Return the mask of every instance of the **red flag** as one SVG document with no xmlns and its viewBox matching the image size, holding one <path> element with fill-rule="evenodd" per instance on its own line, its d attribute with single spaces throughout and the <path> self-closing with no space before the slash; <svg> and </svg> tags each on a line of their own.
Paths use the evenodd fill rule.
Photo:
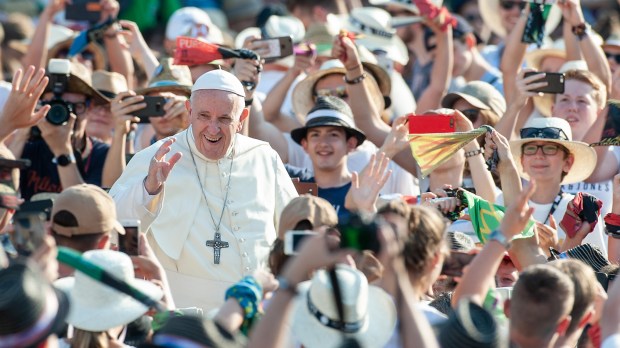
<svg viewBox="0 0 620 348">
<path fill-rule="evenodd" d="M 187 65 L 192 66 L 196 65 L 207 64 L 213 61 L 223 59 L 223 57 L 219 50 L 219 46 L 195 38 L 185 37 L 178 37 L 177 40 L 176 49 L 174 55 L 174 65 Z"/>
</svg>

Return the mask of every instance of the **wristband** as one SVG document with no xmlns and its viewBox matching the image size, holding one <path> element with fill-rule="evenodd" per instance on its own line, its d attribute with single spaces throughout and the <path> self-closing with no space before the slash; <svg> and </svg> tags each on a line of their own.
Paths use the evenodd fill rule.
<svg viewBox="0 0 620 348">
<path fill-rule="evenodd" d="M 343 78 L 344 82 L 351 85 L 360 83 L 361 82 L 366 78 L 367 74 L 365 72 L 361 75 L 359 76 L 350 80 L 348 78 L 347 80 L 346 74 Z"/>
<path fill-rule="evenodd" d="M 277 279 L 279 283 L 278 289 L 279 291 L 288 292 L 292 294 L 292 295 L 296 295 L 298 294 L 297 287 L 289 282 L 287 279 L 282 276 L 278 276 Z"/>
<path fill-rule="evenodd" d="M 483 148 L 479 148 L 479 149 L 471 151 L 469 151 L 465 152 L 465 158 L 468 158 L 476 156 L 484 153 L 484 149 Z"/>
<path fill-rule="evenodd" d="M 247 336 L 251 328 L 257 319 L 261 317 L 263 312 L 261 303 L 263 294 L 261 285 L 256 281 L 254 277 L 247 276 L 227 290 L 225 295 L 225 299 L 234 298 L 238 302 L 244 313 L 244 320 L 240 331 Z"/>
<path fill-rule="evenodd" d="M 590 30 L 590 26 L 586 23 L 581 23 L 571 28 L 572 32 L 577 38 L 580 42 L 586 35 L 588 35 Z"/>
</svg>

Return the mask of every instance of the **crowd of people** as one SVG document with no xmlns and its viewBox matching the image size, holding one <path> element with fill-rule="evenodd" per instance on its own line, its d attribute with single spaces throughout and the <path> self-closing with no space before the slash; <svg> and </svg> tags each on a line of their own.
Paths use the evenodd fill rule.
<svg viewBox="0 0 620 348">
<path fill-rule="evenodd" d="M 83 348 L 132 347 L 588 347 L 620 347 L 620 284 L 614 281 L 620 267 L 620 0 L 177 0 L 161 1 L 123 0 L 0 0 L 0 251 L 0 347 L 60 347 Z"/>
</svg>

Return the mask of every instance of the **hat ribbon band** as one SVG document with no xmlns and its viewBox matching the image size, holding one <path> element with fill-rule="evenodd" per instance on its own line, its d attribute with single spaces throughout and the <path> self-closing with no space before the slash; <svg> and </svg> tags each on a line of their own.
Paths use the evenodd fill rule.
<svg viewBox="0 0 620 348">
<path fill-rule="evenodd" d="M 384 37 L 388 39 L 390 39 L 394 36 L 394 32 L 389 32 L 381 29 L 373 28 L 363 23 L 352 16 L 349 17 L 349 22 L 354 26 L 364 33 Z"/>
<path fill-rule="evenodd" d="M 41 314 L 33 326 L 24 331 L 4 336 L 0 336 L 0 347 L 6 347 L 27 346 L 31 345 L 42 337 L 50 328 L 57 313 L 59 306 L 58 300 L 52 290 L 48 289 L 45 296 L 45 304 Z"/>
<path fill-rule="evenodd" d="M 190 86 L 185 86 L 180 84 L 178 81 L 174 80 L 160 80 L 162 81 L 158 81 L 151 83 L 148 87 L 148 88 L 159 87 L 178 86 L 184 87 L 188 87 Z"/>
<path fill-rule="evenodd" d="M 343 122 L 351 128 L 351 117 L 343 113 L 336 110 L 324 109 L 321 109 L 313 111 L 306 116 L 306 126 L 312 120 L 325 117 L 330 118 L 335 118 Z"/>
<path fill-rule="evenodd" d="M 178 336 L 165 334 L 159 334 L 154 337 L 152 341 L 155 345 L 163 347 L 172 348 L 204 348 L 204 346 L 186 338 Z"/>
<path fill-rule="evenodd" d="M 366 315 L 360 320 L 353 322 L 345 322 L 331 319 L 321 312 L 313 303 L 310 297 L 310 292 L 308 292 L 307 299 L 307 303 L 309 311 L 313 314 L 316 319 L 323 325 L 342 332 L 352 334 L 357 333 L 362 327 L 365 321 Z"/>
</svg>

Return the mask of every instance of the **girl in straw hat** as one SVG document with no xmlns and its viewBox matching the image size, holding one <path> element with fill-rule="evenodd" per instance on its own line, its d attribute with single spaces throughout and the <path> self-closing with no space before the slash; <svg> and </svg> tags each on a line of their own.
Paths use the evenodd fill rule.
<svg viewBox="0 0 620 348">
<path fill-rule="evenodd" d="M 496 131 L 487 135 L 486 141 L 489 154 L 496 150 L 500 159 L 498 167 L 502 181 L 503 193 L 498 199 L 498 203 L 510 204 L 521 188 L 520 177 L 527 180 L 535 179 L 537 188 L 529 200 L 530 207 L 534 207 L 533 217 L 537 221 L 536 225 L 543 249 L 546 253 L 551 246 L 557 250 L 566 250 L 583 242 L 595 244 L 607 255 L 607 242 L 604 236 L 602 220 L 592 230 L 589 223 L 582 222 L 580 228 L 572 238 L 568 237 L 566 231 L 555 223 L 561 220 L 574 196 L 562 190 L 561 185 L 578 182 L 590 176 L 596 165 L 596 152 L 585 143 L 572 140 L 572 133 L 569 123 L 559 118 L 534 118 L 520 131 L 521 138 L 509 141 Z"/>
</svg>

